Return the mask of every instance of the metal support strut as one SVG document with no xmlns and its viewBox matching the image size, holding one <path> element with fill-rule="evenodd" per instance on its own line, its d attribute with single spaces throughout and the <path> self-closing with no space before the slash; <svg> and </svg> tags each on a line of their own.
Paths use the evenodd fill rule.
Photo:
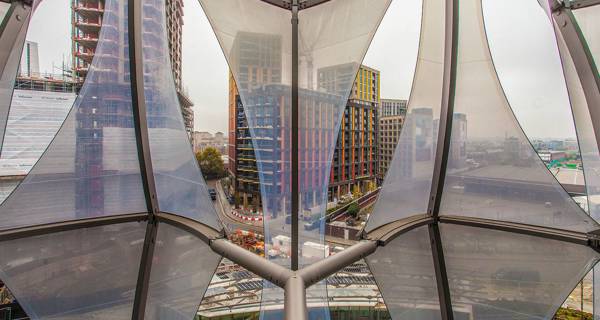
<svg viewBox="0 0 600 320">
<path fill-rule="evenodd" d="M 156 215 L 160 212 L 156 190 L 151 157 L 148 131 L 147 112 L 144 90 L 144 82 L 143 37 L 143 0 L 128 0 L 128 31 L 130 74 L 133 117 L 140 170 L 148 214 L 148 220 L 138 275 L 132 315 L 132 320 L 143 320 L 145 316 L 145 311 L 148 294 L 150 277 L 155 244 L 158 230 L 158 220 Z"/>
<path fill-rule="evenodd" d="M 445 179 L 451 141 L 455 87 L 456 79 L 458 27 L 458 0 L 446 0 L 445 17 L 444 68 L 442 90 L 442 95 L 436 154 L 430 194 L 428 208 L 428 214 L 433 218 L 433 222 L 428 226 L 438 293 L 442 320 L 452 320 L 453 316 L 450 292 L 438 223 L 441 202 Z"/>
<path fill-rule="evenodd" d="M 298 255 L 299 245 L 298 247 L 299 237 L 299 185 L 298 172 L 299 168 L 298 139 L 299 135 L 298 118 L 299 113 L 298 80 L 299 76 L 298 69 L 299 57 L 298 20 L 299 0 L 293 0 L 292 5 L 292 17 L 291 21 L 292 27 L 292 81 L 291 104 L 291 229 L 291 269 L 294 271 L 298 270 L 299 263 Z"/>
<path fill-rule="evenodd" d="M 3 93 L 0 94 L 0 119 L 2 119 L 2 123 L 0 123 L 0 153 L 2 149 L 6 126 L 12 98 L 12 89 L 14 85 L 14 78 L 17 72 L 18 64 L 22 51 L 29 23 L 33 10 L 31 1 L 13 1 L 10 6 L 4 17 L 0 17 L 0 83 L 7 83 L 10 87 L 3 88 Z"/>
</svg>

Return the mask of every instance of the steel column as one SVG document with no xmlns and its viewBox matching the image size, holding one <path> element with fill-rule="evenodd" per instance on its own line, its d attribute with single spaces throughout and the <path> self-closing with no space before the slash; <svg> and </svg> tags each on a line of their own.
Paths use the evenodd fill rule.
<svg viewBox="0 0 600 320">
<path fill-rule="evenodd" d="M 428 227 L 434 265 L 440 308 L 442 319 L 453 319 L 453 311 L 451 301 L 450 292 L 443 251 L 439 226 L 437 223 L 431 223 Z"/>
<path fill-rule="evenodd" d="M 292 27 L 292 81 L 291 104 L 291 229 L 291 269 L 294 271 L 298 270 L 299 264 L 298 260 L 299 224 L 299 182 L 298 175 L 299 165 L 298 142 L 299 134 L 298 132 L 299 128 L 298 124 L 299 110 L 298 82 L 299 74 L 298 70 L 299 58 L 299 35 L 298 24 L 299 0 L 293 0 L 292 5 L 292 17 L 291 21 Z"/>
<path fill-rule="evenodd" d="M 285 294 L 285 320 L 308 320 L 308 314 L 306 296 L 306 288 L 303 280 L 300 276 L 294 275 L 286 281 L 284 296 Z"/>
<path fill-rule="evenodd" d="M 128 31 L 129 53 L 132 105 L 138 156 L 147 209 L 149 214 L 136 288 L 132 316 L 132 320 L 144 320 L 145 310 L 148 294 L 153 255 L 158 228 L 158 221 L 155 215 L 159 213 L 159 206 L 157 197 L 149 143 L 146 102 L 144 92 L 143 32 L 143 0 L 128 0 Z"/>
<path fill-rule="evenodd" d="M 433 218 L 433 222 L 429 225 L 429 231 L 440 306 L 441 315 L 443 320 L 453 320 L 453 315 L 451 299 L 440 233 L 437 223 L 445 179 L 451 139 L 457 64 L 458 34 L 458 0 L 446 0 L 445 17 L 444 69 L 443 76 L 442 95 L 436 154 L 428 208 L 428 214 Z"/>
</svg>

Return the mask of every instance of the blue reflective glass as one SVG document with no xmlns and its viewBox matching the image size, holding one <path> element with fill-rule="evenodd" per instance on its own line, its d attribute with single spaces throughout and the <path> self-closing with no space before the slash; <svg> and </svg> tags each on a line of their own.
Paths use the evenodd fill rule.
<svg viewBox="0 0 600 320">
<path fill-rule="evenodd" d="M 126 213 L 147 212 L 141 179 L 133 121 L 127 37 L 123 36 L 127 29 L 127 8 L 125 0 L 107 0 L 101 29 L 95 55 L 80 93 L 65 122 L 48 148 L 26 178 L 0 207 L 0 228 L 6 228 Z"/>
<path fill-rule="evenodd" d="M 164 1 L 150 0 L 143 0 L 143 49 L 144 71 L 144 93 L 147 111 L 147 116 L 152 162 L 160 210 L 164 212 L 181 215 L 201 222 L 217 229 L 221 228 L 216 216 L 216 212 L 209 197 L 207 187 L 191 148 L 189 137 L 186 133 L 178 95 L 184 94 L 176 90 L 171 67 L 167 34 L 165 5 Z"/>
</svg>

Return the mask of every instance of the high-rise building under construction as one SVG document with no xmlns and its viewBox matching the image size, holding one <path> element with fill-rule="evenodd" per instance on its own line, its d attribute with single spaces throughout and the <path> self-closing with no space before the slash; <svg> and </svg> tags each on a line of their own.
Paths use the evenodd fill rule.
<svg viewBox="0 0 600 320">
<path fill-rule="evenodd" d="M 72 29 L 72 66 L 74 79 L 81 84 L 85 79 L 95 53 L 103 20 L 105 9 L 105 0 L 71 0 L 71 5 L 72 13 L 71 17 Z M 166 19 L 171 66 L 183 117 L 188 133 L 193 132 L 194 119 L 193 104 L 184 91 L 182 83 L 182 37 L 183 15 L 183 0 L 166 0 Z"/>
</svg>

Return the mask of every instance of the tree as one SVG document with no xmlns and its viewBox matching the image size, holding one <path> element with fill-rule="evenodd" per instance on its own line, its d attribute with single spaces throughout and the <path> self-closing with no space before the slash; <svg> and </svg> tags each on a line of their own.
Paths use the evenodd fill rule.
<svg viewBox="0 0 600 320">
<path fill-rule="evenodd" d="M 211 147 L 207 147 L 204 151 L 196 153 L 196 158 L 198 162 L 205 179 L 216 179 L 224 177 L 225 171 L 224 164 L 220 154 L 217 149 Z"/>
<path fill-rule="evenodd" d="M 360 210 L 360 209 L 359 205 L 355 202 L 354 202 L 350 204 L 347 210 L 347 214 L 351 217 L 355 218 L 357 217 Z"/>
</svg>

